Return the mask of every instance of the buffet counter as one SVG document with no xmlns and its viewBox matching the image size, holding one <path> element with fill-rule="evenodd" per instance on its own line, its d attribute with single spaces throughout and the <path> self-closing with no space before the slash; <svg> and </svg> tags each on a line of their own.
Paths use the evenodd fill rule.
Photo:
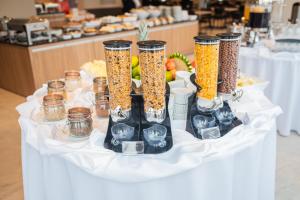
<svg viewBox="0 0 300 200">
<path fill-rule="evenodd" d="M 133 40 L 133 55 L 137 54 L 137 48 L 136 46 L 138 30 L 134 30 L 132 31 L 121 32 L 104 35 L 99 35 L 55 43 L 51 43 L 29 47 L 0 43 L 0 66 L 2 70 L 0 74 L 0 87 L 8 90 L 23 96 L 31 94 L 44 83 L 49 80 L 56 79 L 63 77 L 65 70 L 72 69 L 77 69 L 85 63 L 95 59 L 104 59 L 104 50 L 102 42 L 106 40 L 118 39 Z M 186 35 L 193 36 L 198 35 L 198 21 L 191 21 L 150 28 L 149 33 L 149 39 L 165 40 L 169 46 L 166 51 L 168 55 L 173 52 L 180 52 L 184 54 L 189 54 L 193 53 L 194 41 Z"/>
</svg>

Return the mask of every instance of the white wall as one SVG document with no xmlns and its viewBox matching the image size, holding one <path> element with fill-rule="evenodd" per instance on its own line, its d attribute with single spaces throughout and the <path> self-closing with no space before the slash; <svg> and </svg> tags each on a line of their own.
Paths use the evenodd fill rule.
<svg viewBox="0 0 300 200">
<path fill-rule="evenodd" d="M 5 16 L 17 18 L 27 18 L 36 14 L 34 6 L 34 0 L 0 0 L 0 17 Z"/>
</svg>

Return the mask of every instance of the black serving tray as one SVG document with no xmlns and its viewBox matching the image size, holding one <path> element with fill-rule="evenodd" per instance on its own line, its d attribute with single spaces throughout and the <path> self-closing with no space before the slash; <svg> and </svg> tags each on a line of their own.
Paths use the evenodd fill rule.
<svg viewBox="0 0 300 200">
<path fill-rule="evenodd" d="M 214 116 L 216 119 L 217 126 L 221 125 L 216 117 L 216 110 L 208 112 L 202 112 L 197 109 L 197 102 L 196 93 L 192 95 L 191 95 L 188 100 L 188 110 L 186 124 L 186 131 L 190 133 L 195 137 L 201 139 L 202 139 L 201 135 L 197 134 L 197 130 L 194 126 L 192 122 L 192 120 L 195 115 Z M 234 128 L 242 124 L 242 122 L 236 117 L 235 116 L 231 125 L 226 127 L 223 126 L 222 129 L 220 126 L 220 132 L 222 138 L 225 135 Z M 202 88 L 196 84 L 195 79 L 195 74 L 192 74 L 190 78 L 191 82 L 196 86 L 198 92 Z M 223 103 L 224 108 L 225 107 L 227 107 L 231 110 L 227 102 L 225 100 Z M 220 82 L 219 80 L 218 85 Z"/>
<path fill-rule="evenodd" d="M 168 105 L 170 92 L 170 88 L 168 84 L 166 84 L 166 117 L 164 121 L 160 125 L 167 127 L 166 145 L 165 147 L 153 147 L 149 145 L 143 136 L 143 130 L 148 128 L 157 123 L 152 122 L 148 122 L 145 117 L 144 108 L 144 104 L 143 95 L 141 89 L 136 87 L 134 83 L 133 83 L 131 95 L 132 99 L 132 103 L 131 116 L 128 120 L 117 122 L 112 121 L 111 117 L 109 117 L 109 123 L 106 135 L 104 142 L 104 147 L 111 150 L 115 152 L 122 153 L 122 144 L 114 145 L 112 143 L 113 135 L 112 137 L 111 127 L 118 123 L 124 123 L 130 126 L 135 128 L 134 136 L 130 141 L 144 141 L 144 154 L 157 154 L 165 152 L 172 148 L 173 145 L 172 132 L 169 113 L 168 110 Z M 105 94 L 109 96 L 107 89 Z"/>
</svg>

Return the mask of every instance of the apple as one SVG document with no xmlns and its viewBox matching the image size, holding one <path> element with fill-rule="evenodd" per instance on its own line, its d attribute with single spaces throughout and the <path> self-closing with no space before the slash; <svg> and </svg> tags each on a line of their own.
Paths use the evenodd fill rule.
<svg viewBox="0 0 300 200">
<path fill-rule="evenodd" d="M 170 71 L 176 69 L 176 67 L 174 59 L 168 59 L 166 63 L 166 67 L 168 71 Z"/>
<path fill-rule="evenodd" d="M 170 71 L 166 71 L 166 81 L 169 82 L 173 80 L 172 77 L 172 72 Z"/>
<path fill-rule="evenodd" d="M 132 62 L 131 60 L 132 64 L 132 68 L 136 67 L 136 65 L 137 67 L 139 63 L 139 59 L 138 56 L 134 55 L 133 57 L 132 55 Z"/>
<path fill-rule="evenodd" d="M 170 71 L 172 75 L 172 80 L 175 80 L 176 78 L 176 69 L 174 69 Z"/>
<path fill-rule="evenodd" d="M 196 64 L 195 60 L 191 63 L 193 68 L 197 67 L 196 66 Z"/>
<path fill-rule="evenodd" d="M 141 72 L 140 66 L 135 66 L 137 67 L 133 68 L 132 73 L 132 77 L 140 76 L 140 72 Z"/>
</svg>

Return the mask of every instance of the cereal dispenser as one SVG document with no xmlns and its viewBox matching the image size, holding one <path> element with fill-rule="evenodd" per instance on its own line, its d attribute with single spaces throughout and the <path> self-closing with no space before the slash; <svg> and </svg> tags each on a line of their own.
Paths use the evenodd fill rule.
<svg viewBox="0 0 300 200">
<path fill-rule="evenodd" d="M 190 96 L 188 100 L 188 108 L 186 126 L 185 130 L 200 139 L 215 139 L 223 136 L 236 127 L 243 123 L 235 117 L 227 101 L 223 101 L 223 96 L 217 96 L 218 89 L 226 94 L 231 92 L 235 89 L 235 85 L 237 72 L 237 59 L 240 34 L 223 34 L 218 37 L 216 36 L 206 36 L 208 35 L 194 37 L 195 45 L 195 63 L 196 61 L 195 74 L 190 75 L 190 81 L 195 85 L 197 89 L 196 93 Z M 218 75 L 223 78 L 220 82 L 218 78 Z M 219 63 L 221 67 L 219 70 Z"/>
<path fill-rule="evenodd" d="M 218 86 L 218 93 L 224 97 L 226 100 L 226 97 L 230 97 L 235 91 L 236 87 L 237 76 L 238 70 L 238 59 L 240 42 L 240 38 L 241 34 L 237 33 L 222 33 L 224 34 L 220 34 L 216 35 L 220 38 L 219 61 L 219 80 L 221 80 L 221 82 Z"/>
<path fill-rule="evenodd" d="M 216 99 L 217 95 L 218 71 L 219 49 L 219 38 L 214 36 L 194 36 L 195 44 L 195 54 L 196 68 L 195 72 L 196 76 L 195 81 L 200 88 L 197 92 L 197 100 L 198 108 L 203 111 L 213 110 L 218 104 Z"/>
<path fill-rule="evenodd" d="M 114 122 L 119 121 L 130 118 L 131 106 L 131 95 L 130 97 L 131 89 L 131 41 L 119 40 L 111 40 L 109 41 L 105 41 L 103 42 L 105 50 L 105 54 L 107 73 L 108 85 L 110 100 L 109 99 L 110 113 L 111 118 Z"/>
<path fill-rule="evenodd" d="M 109 95 L 110 117 L 104 143 L 104 147 L 120 153 L 129 154 L 155 154 L 162 153 L 169 150 L 173 146 L 171 123 L 168 111 L 168 104 L 170 92 L 170 87 L 166 84 L 165 71 L 165 47 L 166 43 L 162 41 L 144 41 L 138 42 L 139 54 L 139 64 L 141 68 L 141 81 L 142 83 L 140 87 L 135 83 L 131 85 L 131 73 L 130 50 L 131 42 L 125 41 L 104 41 L 107 67 Z M 105 105 L 101 97 L 105 97 L 106 94 L 97 93 L 95 98 L 96 102 L 96 110 L 98 105 L 98 117 L 103 115 L 101 108 Z"/>
<path fill-rule="evenodd" d="M 141 78 L 143 91 L 144 105 L 145 116 L 147 121 L 152 122 L 156 122 L 160 123 L 160 122 L 164 121 L 165 117 L 166 108 L 165 95 L 166 91 L 165 70 L 165 64 L 164 66 L 165 58 L 165 47 L 166 43 L 163 41 L 150 40 L 138 42 L 139 53 L 139 57 L 141 69 Z"/>
</svg>

